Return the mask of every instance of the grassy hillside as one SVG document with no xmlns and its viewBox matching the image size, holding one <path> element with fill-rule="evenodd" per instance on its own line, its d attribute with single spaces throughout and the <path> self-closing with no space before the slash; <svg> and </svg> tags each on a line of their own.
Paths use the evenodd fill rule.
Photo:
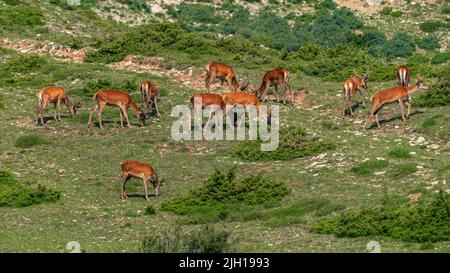
<svg viewBox="0 0 450 273">
<path fill-rule="evenodd" d="M 450 252 L 447 228 L 450 172 L 450 71 L 448 41 L 448 8 L 443 1 L 422 1 L 426 5 L 380 7 L 364 17 L 361 12 L 343 8 L 340 1 L 287 1 L 224 1 L 214 6 L 205 3 L 162 5 L 157 1 L 85 1 L 75 8 L 62 1 L 27 1 L 0 1 L 0 38 L 18 42 L 16 47 L 0 43 L 0 112 L 4 120 L 0 125 L 0 172 L 0 198 L 4 198 L 9 180 L 32 196 L 41 189 L 58 194 L 58 198 L 25 206 L 0 206 L 0 252 L 66 252 L 67 242 L 78 241 L 85 252 L 164 251 L 155 246 L 161 240 L 189 232 L 192 236 L 179 235 L 179 242 L 173 239 L 171 251 L 192 251 L 200 243 L 202 251 L 222 250 L 242 252 L 367 252 L 368 241 L 379 241 L 383 252 Z M 204 89 L 200 72 L 206 62 L 213 59 L 232 64 L 240 78 L 258 86 L 265 71 L 279 66 L 291 70 L 291 87 L 310 91 L 304 105 L 280 104 L 281 144 L 277 153 L 265 154 L 255 152 L 256 143 L 233 141 L 174 141 L 169 134 L 175 119 L 169 116 L 174 105 L 187 105 L 191 94 Z M 404 125 L 397 103 L 381 109 L 382 128 L 365 130 L 363 124 L 368 110 L 356 105 L 354 118 L 346 119 L 341 116 L 342 82 L 356 70 L 360 74 L 370 67 L 369 94 L 395 85 L 395 70 L 399 64 L 409 65 L 413 78 L 420 73 L 431 88 L 413 95 L 413 110 L 410 119 Z M 133 129 L 120 129 L 117 108 L 105 108 L 103 118 L 106 129 L 87 128 L 88 111 L 94 104 L 92 96 L 98 89 L 106 87 L 126 89 L 139 104 L 138 85 L 145 79 L 151 79 L 161 92 L 160 117 L 152 116 L 144 128 L 139 128 L 137 118 L 129 111 Z M 131 197 L 125 201 L 119 199 L 120 163 L 129 158 L 151 163 L 163 182 L 160 195 L 144 202 L 141 180 L 132 180 L 126 185 Z M 71 99 L 83 103 L 75 118 L 70 118 L 65 107 L 61 124 L 52 119 L 52 106 L 47 108 L 45 126 L 35 126 L 36 94 L 42 87 L 55 84 L 64 87 Z M 20 45 L 22 39 L 47 45 L 55 44 L 72 52 L 89 47 L 82 63 L 61 57 L 54 51 Z M 146 57 L 162 57 L 156 68 L 144 62 L 138 67 L 118 62 L 129 54 Z M 418 223 L 418 228 L 398 230 L 396 221 Z M 263 3 L 273 7 L 273 15 L 258 11 Z M 416 219 L 435 219 L 431 226 Z M 239 25 L 231 18 L 249 18 Z M 195 73 L 189 77 L 191 67 Z"/>
</svg>

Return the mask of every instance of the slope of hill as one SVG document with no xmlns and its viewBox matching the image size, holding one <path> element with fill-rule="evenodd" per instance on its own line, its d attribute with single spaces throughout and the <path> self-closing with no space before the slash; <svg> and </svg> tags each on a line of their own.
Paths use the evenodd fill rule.
<svg viewBox="0 0 450 273">
<path fill-rule="evenodd" d="M 222 236 L 234 252 L 366 252 L 368 241 L 379 241 L 383 252 L 450 252 L 450 241 L 446 230 L 450 173 L 450 96 L 449 1 L 383 1 L 378 5 L 370 5 L 365 1 L 316 0 L 206 1 L 82 0 L 79 6 L 68 5 L 66 1 L 7 0 L 0 3 L 0 112 L 4 120 L 0 125 L 0 170 L 8 176 L 31 188 L 38 184 L 60 193 L 60 201 L 24 207 L 0 207 L 0 252 L 65 252 L 68 241 L 77 241 L 86 252 L 163 251 L 145 247 L 145 242 L 152 242 L 155 229 L 170 240 L 174 225 L 195 236 L 207 236 L 212 229 L 200 227 L 208 225 L 227 232 L 210 235 Z M 300 104 L 277 104 L 271 91 L 267 104 L 280 106 L 281 149 L 268 155 L 252 150 L 260 143 L 235 141 L 175 141 L 170 137 L 174 119 L 170 114 L 175 105 L 188 105 L 192 93 L 204 91 L 204 65 L 211 60 L 223 61 L 234 67 L 240 81 L 249 81 L 252 88 L 258 88 L 265 71 L 275 68 L 289 68 L 292 89 L 303 97 Z M 342 82 L 355 72 L 361 74 L 371 69 L 366 102 L 374 92 L 396 85 L 395 70 L 401 64 L 410 67 L 413 81 L 421 74 L 431 89 L 412 95 L 413 111 L 406 123 L 402 121 L 397 103 L 381 109 L 382 128 L 363 129 L 367 109 L 355 102 L 353 118 L 342 118 Z M 126 89 L 140 105 L 139 86 L 144 79 L 152 79 L 161 94 L 160 117 L 150 116 L 145 128 L 137 128 L 137 119 L 130 114 L 133 128 L 120 129 L 118 109 L 106 107 L 103 116 L 106 129 L 87 128 L 88 112 L 94 105 L 92 95 L 101 88 Z M 124 202 L 119 199 L 120 163 L 128 159 L 150 162 L 163 180 L 161 195 L 146 202 L 141 198 L 142 181 L 132 180 L 126 185 L 131 197 Z M 74 118 L 63 112 L 62 122 L 54 121 L 48 106 L 45 126 L 36 126 L 36 92 L 48 85 L 59 85 L 65 88 L 71 100 L 81 102 L 82 107 Z M 401 231 L 395 229 L 397 219 L 406 219 L 399 224 L 417 222 L 417 226 Z M 222 93 L 227 89 L 215 84 L 213 92 Z M 0 200 L 8 195 L 0 191 Z"/>
</svg>

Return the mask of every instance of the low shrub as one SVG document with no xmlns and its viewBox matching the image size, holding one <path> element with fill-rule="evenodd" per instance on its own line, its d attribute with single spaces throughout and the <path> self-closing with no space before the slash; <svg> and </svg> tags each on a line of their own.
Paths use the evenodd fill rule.
<svg viewBox="0 0 450 273">
<path fill-rule="evenodd" d="M 152 215 L 156 214 L 156 210 L 155 209 L 152 205 L 148 205 L 145 209 L 144 214 L 147 215 Z"/>
<path fill-rule="evenodd" d="M 29 148 L 35 146 L 46 144 L 49 142 L 41 136 L 39 135 L 34 134 L 31 134 L 27 135 L 19 136 L 16 140 L 14 146 L 18 148 Z"/>
<path fill-rule="evenodd" d="M 406 203 L 380 207 L 368 207 L 344 213 L 331 218 L 317 220 L 311 227 L 311 231 L 322 234 L 333 234 L 339 237 L 381 236 L 387 236 L 407 242 L 427 242 L 450 241 L 450 235 L 450 201 L 449 194 L 442 192 L 433 196 L 431 201 L 422 201 L 414 203 Z"/>
<path fill-rule="evenodd" d="M 418 44 L 419 47 L 430 51 L 434 50 L 440 47 L 439 43 L 439 39 L 437 37 L 430 35 L 431 36 L 427 36 L 420 40 Z"/>
<path fill-rule="evenodd" d="M 52 189 L 48 189 L 44 186 L 40 184 L 25 184 L 19 181 L 8 172 L 4 171 L 0 171 L 0 207 L 24 207 L 42 203 L 45 202 L 57 202 L 60 198 L 60 192 Z"/>
<path fill-rule="evenodd" d="M 431 63 L 434 64 L 442 64 L 448 62 L 450 59 L 450 51 L 445 51 L 447 52 L 436 53 L 431 59 Z"/>
<path fill-rule="evenodd" d="M 313 138 L 308 138 L 305 130 L 301 128 L 293 126 L 286 126 L 280 129 L 279 142 L 278 148 L 274 151 L 261 151 L 261 140 L 249 141 L 244 141 L 234 148 L 231 153 L 234 156 L 244 160 L 254 161 L 265 160 L 287 160 L 319 154 L 325 151 L 335 149 L 336 145 L 332 142 L 322 140 Z"/>
<path fill-rule="evenodd" d="M 197 230 L 187 233 L 183 232 L 180 226 L 177 226 L 173 228 L 160 229 L 144 239 L 140 251 L 146 253 L 219 253 L 230 252 L 232 244 L 229 238 L 230 233 L 224 230 L 219 230 L 210 226 L 206 225 Z"/>
<path fill-rule="evenodd" d="M 235 167 L 224 173 L 216 169 L 210 178 L 200 187 L 192 190 L 183 196 L 177 197 L 173 199 L 166 201 L 161 204 L 161 210 L 166 211 L 170 211 L 179 214 L 186 214 L 198 212 L 202 210 L 210 211 L 212 209 L 218 211 L 235 206 L 247 206 L 261 204 L 269 202 L 279 201 L 290 192 L 289 188 L 283 182 L 265 178 L 260 175 L 253 175 L 238 179 L 235 173 Z"/>
<path fill-rule="evenodd" d="M 420 30 L 421 30 L 424 32 L 433 32 L 437 30 L 446 26 L 445 23 L 437 21 L 425 21 L 419 25 Z"/>
</svg>

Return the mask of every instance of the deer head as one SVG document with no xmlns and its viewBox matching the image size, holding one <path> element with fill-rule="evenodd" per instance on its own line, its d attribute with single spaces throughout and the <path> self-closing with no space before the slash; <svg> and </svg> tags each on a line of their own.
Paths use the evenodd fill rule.
<svg viewBox="0 0 450 273">
<path fill-rule="evenodd" d="M 82 106 L 81 102 L 76 102 L 72 105 L 71 109 L 72 115 L 75 115 L 77 111 L 77 109 L 81 108 Z"/>
<path fill-rule="evenodd" d="M 145 121 L 148 114 L 148 113 L 141 112 L 141 114 L 140 112 L 138 116 L 140 123 L 141 127 L 145 126 Z"/>
<path fill-rule="evenodd" d="M 249 81 L 243 81 L 240 86 L 240 90 L 243 91 L 247 91 L 249 83 Z"/>
<path fill-rule="evenodd" d="M 427 90 L 429 89 L 429 86 L 428 85 L 424 83 L 423 78 L 421 76 L 417 75 L 417 78 L 416 85 L 418 89 Z"/>
</svg>

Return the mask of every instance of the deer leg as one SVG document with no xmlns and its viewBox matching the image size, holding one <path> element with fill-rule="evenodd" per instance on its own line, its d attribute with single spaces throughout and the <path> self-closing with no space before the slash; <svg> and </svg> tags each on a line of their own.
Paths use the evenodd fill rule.
<svg viewBox="0 0 450 273">
<path fill-rule="evenodd" d="M 378 129 L 379 128 L 381 127 L 378 117 L 378 112 L 375 116 L 376 121 Z"/>
<path fill-rule="evenodd" d="M 128 197 L 125 190 L 125 185 L 126 183 L 129 179 L 130 178 L 128 173 L 123 173 L 121 179 L 121 194 L 120 192 L 121 199 L 127 199 Z"/>
<path fill-rule="evenodd" d="M 157 99 L 155 95 L 153 98 L 153 99 L 156 111 L 157 111 L 157 115 L 159 118 L 160 115 L 159 110 L 157 104 Z"/>
<path fill-rule="evenodd" d="M 404 111 L 403 98 L 399 98 L 398 101 L 400 105 L 402 117 L 402 119 L 405 123 L 406 121 L 405 115 Z"/>
<path fill-rule="evenodd" d="M 92 127 L 92 122 L 91 124 L 93 113 L 97 111 L 98 111 L 98 105 L 95 106 L 91 109 L 89 118 L 88 123 L 88 127 Z"/>
<path fill-rule="evenodd" d="M 123 117 L 122 110 L 123 109 L 119 108 L 120 118 L 120 124 L 121 128 L 124 128 L 123 121 Z"/>
<path fill-rule="evenodd" d="M 121 108 L 124 115 L 126 119 L 127 123 L 127 127 L 129 128 L 131 127 L 130 124 L 129 119 L 127 114 L 126 109 L 124 106 L 123 108 Z"/>
<path fill-rule="evenodd" d="M 285 94 L 284 97 L 284 102 L 282 103 L 286 104 L 287 99 L 288 95 L 288 91 L 286 86 L 283 82 L 281 83 L 280 84 L 283 89 Z"/>
<path fill-rule="evenodd" d="M 57 104 L 55 101 L 53 104 L 53 112 L 55 122 L 57 119 L 56 108 L 57 110 Z"/>
<path fill-rule="evenodd" d="M 361 90 L 360 89 L 360 93 L 362 102 L 364 109 L 366 107 L 365 98 L 364 92 Z"/>
<path fill-rule="evenodd" d="M 102 112 L 105 105 L 101 104 L 100 104 L 98 108 L 97 115 L 98 113 L 98 119 L 100 128 L 103 129 L 102 120 Z"/>
<path fill-rule="evenodd" d="M 408 119 L 410 115 L 411 108 L 411 104 L 408 98 L 406 101 L 406 102 L 408 109 L 407 108 L 407 113 L 406 118 Z"/>
<path fill-rule="evenodd" d="M 353 99 L 351 98 L 349 98 L 349 102 L 350 116 L 353 117 L 353 108 L 352 110 L 353 103 Z"/>
<path fill-rule="evenodd" d="M 149 200 L 148 197 L 148 180 L 147 178 L 143 178 L 144 190 L 145 196 L 145 200 L 149 201 L 147 200 Z"/>
<path fill-rule="evenodd" d="M 278 87 L 278 83 L 276 83 L 275 86 L 275 90 L 277 99 L 277 103 L 281 102 L 280 101 L 279 98 Z"/>
<path fill-rule="evenodd" d="M 46 106 L 46 104 L 42 103 L 43 104 L 39 104 L 37 112 L 37 118 L 36 125 L 39 125 L 39 121 L 40 119 L 41 125 L 44 125 L 43 118 L 43 112 Z"/>
<path fill-rule="evenodd" d="M 59 99 L 57 102 L 57 110 L 58 114 L 57 112 L 58 118 L 59 123 L 61 120 L 61 102 Z"/>
</svg>

